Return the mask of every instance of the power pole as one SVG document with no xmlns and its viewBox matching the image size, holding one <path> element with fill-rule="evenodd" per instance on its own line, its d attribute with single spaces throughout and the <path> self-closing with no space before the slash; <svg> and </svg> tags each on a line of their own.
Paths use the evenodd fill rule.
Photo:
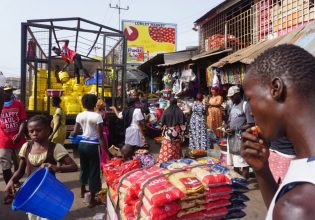
<svg viewBox="0 0 315 220">
<path fill-rule="evenodd" d="M 116 6 L 112 6 L 111 3 L 109 4 L 110 8 L 117 9 L 118 10 L 119 20 L 119 31 L 120 29 L 120 18 L 121 10 L 129 10 L 129 6 L 126 7 L 128 8 L 124 8 L 120 6 L 120 0 L 119 0 L 118 5 L 116 3 Z"/>
</svg>

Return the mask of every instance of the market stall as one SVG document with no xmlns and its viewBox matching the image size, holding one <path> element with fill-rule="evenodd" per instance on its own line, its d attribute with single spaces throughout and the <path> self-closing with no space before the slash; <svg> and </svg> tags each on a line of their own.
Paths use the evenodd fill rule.
<svg viewBox="0 0 315 220">
<path fill-rule="evenodd" d="M 159 128 L 158 121 L 161 116 L 163 112 L 169 105 L 169 101 L 172 96 L 178 99 L 178 106 L 182 109 L 184 113 L 189 115 L 190 111 L 190 107 L 192 106 L 194 93 L 193 85 L 196 80 L 196 76 L 192 69 L 190 65 L 183 65 L 178 67 L 166 68 L 162 78 L 163 85 L 163 89 L 155 93 L 150 95 L 151 99 L 149 99 L 150 106 L 150 119 L 151 119 L 147 125 L 149 132 L 149 137 L 157 137 L 152 133 L 158 133 L 156 129 Z"/>
</svg>

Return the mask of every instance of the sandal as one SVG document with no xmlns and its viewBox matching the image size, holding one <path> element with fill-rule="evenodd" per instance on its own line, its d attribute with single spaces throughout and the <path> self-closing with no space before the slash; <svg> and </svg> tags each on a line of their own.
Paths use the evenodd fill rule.
<svg viewBox="0 0 315 220">
<path fill-rule="evenodd" d="M 83 190 L 85 191 L 81 191 L 81 198 L 84 198 L 85 197 L 85 193 L 86 193 L 90 192 L 87 190 Z"/>
</svg>

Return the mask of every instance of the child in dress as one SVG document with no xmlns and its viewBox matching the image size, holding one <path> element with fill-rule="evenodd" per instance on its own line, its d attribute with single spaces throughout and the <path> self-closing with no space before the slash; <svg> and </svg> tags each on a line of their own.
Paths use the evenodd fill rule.
<svg viewBox="0 0 315 220">
<path fill-rule="evenodd" d="M 73 160 L 69 155 L 66 149 L 60 144 L 56 144 L 48 140 L 51 132 L 50 125 L 50 120 L 46 116 L 42 115 L 36 115 L 29 120 L 27 126 L 28 131 L 31 141 L 25 143 L 21 148 L 19 153 L 20 161 L 18 170 L 14 174 L 8 183 L 5 189 L 6 192 L 15 192 L 14 184 L 18 182 L 23 176 L 26 171 L 27 176 L 29 176 L 35 171 L 40 168 L 48 167 L 50 172 L 55 175 L 55 173 L 60 172 L 73 172 L 78 170 L 77 166 Z M 28 219 L 43 219 L 32 214 L 28 212 Z"/>
</svg>

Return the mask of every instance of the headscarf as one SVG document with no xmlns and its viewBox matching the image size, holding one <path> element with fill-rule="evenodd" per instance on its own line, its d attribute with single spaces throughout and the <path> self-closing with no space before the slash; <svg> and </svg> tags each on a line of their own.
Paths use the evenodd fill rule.
<svg viewBox="0 0 315 220">
<path fill-rule="evenodd" d="M 220 87 L 216 86 L 214 86 L 210 89 L 218 92 L 220 91 Z"/>
<path fill-rule="evenodd" d="M 177 125 L 181 125 L 184 124 L 185 120 L 184 115 L 182 111 L 177 105 L 177 101 L 175 98 L 171 98 L 170 101 L 170 106 L 164 111 L 162 116 L 161 119 L 161 124 L 169 127 L 173 127 Z"/>
<path fill-rule="evenodd" d="M 125 132 L 127 128 L 131 125 L 133 117 L 133 114 L 135 109 L 134 104 L 135 106 L 136 99 L 134 98 L 129 98 L 127 101 L 127 108 L 124 109 L 122 113 L 123 115 L 124 126 L 124 130 Z"/>
</svg>

